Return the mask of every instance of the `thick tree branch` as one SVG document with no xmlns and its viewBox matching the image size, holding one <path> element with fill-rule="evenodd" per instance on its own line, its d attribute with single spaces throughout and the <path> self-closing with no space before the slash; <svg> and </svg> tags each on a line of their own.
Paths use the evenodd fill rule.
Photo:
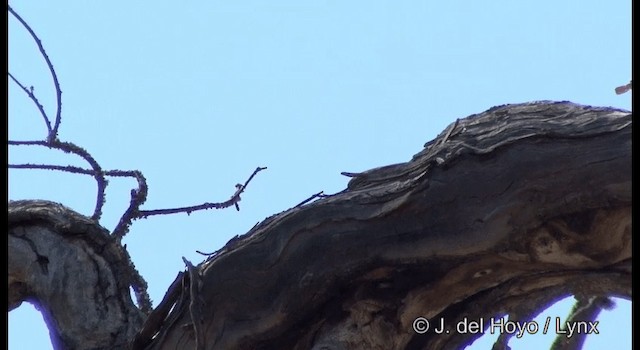
<svg viewBox="0 0 640 350">
<path fill-rule="evenodd" d="M 353 174 L 346 190 L 269 217 L 175 280 L 161 306 L 145 326 L 131 320 L 116 333 L 132 341 L 132 349 L 166 349 L 202 347 L 208 349 L 458 349 L 468 344 L 481 334 L 459 333 L 415 332 L 415 319 L 443 320 L 452 327 L 463 319 L 478 320 L 509 315 L 509 320 L 526 320 L 559 299 L 572 295 L 583 301 L 614 296 L 631 299 L 631 113 L 620 110 L 546 101 L 502 106 L 456 121 L 409 161 Z M 58 288 L 39 278 L 58 271 L 66 254 L 52 253 L 49 248 L 69 244 L 74 257 L 87 255 L 86 262 L 115 261 L 87 286 L 74 285 L 54 295 L 73 296 L 74 290 L 85 291 L 99 304 L 86 306 L 87 314 L 103 320 L 144 314 L 124 297 L 136 279 L 123 248 L 91 219 L 73 219 L 82 225 L 71 225 L 65 217 L 77 215 L 57 205 L 11 203 L 10 210 L 9 308 L 36 296 L 52 326 L 68 310 L 59 306 L 71 301 L 48 299 L 46 292 Z M 99 332 L 88 341 L 85 334 L 75 334 L 79 328 L 69 325 L 73 332 L 54 338 L 67 344 L 113 344 Z M 119 296 L 117 317 L 103 312 L 102 293 Z M 598 308 L 584 307 L 573 313 L 592 320 Z M 509 336 L 501 336 L 496 348 L 508 348 Z M 42 205 L 55 215 L 34 215 Z M 118 258 L 108 261 L 103 252 L 114 252 Z M 239 195 L 258 170 L 233 195 Z M 202 320 L 194 333 L 194 319 Z"/>
<path fill-rule="evenodd" d="M 465 317 L 489 319 L 507 314 L 513 319 L 528 320 L 556 300 L 571 295 L 631 297 L 630 269 L 631 253 L 631 113 L 619 110 L 545 101 L 501 106 L 458 121 L 429 143 L 410 161 L 354 174 L 346 191 L 283 212 L 263 221 L 245 235 L 234 239 L 201 266 L 204 306 L 207 349 L 274 349 L 455 349 L 468 344 L 480 334 L 415 332 L 411 326 L 418 317 L 447 320 L 451 325 Z M 190 321 L 184 306 L 167 317 L 173 321 L 162 328 L 162 342 L 151 341 L 149 349 L 193 348 L 194 335 L 179 326 Z"/>
<path fill-rule="evenodd" d="M 94 221 L 58 204 L 45 201 L 11 201 L 9 205 L 8 218 L 9 284 L 9 311 L 25 301 L 31 302 L 42 312 L 50 332 L 55 349 L 125 349 L 135 334 L 140 329 L 145 318 L 144 310 L 138 309 L 131 301 L 129 287 L 137 272 L 131 269 L 130 258 L 126 250 L 109 235 L 108 231 L 97 225 Z"/>
</svg>

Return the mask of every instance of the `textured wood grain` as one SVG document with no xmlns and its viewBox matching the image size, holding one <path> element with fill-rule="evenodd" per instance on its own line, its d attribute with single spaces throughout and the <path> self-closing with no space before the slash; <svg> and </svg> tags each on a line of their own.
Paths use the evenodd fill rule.
<svg viewBox="0 0 640 350">
<path fill-rule="evenodd" d="M 77 330 L 78 322 L 93 325 L 101 319 L 107 329 L 113 317 L 124 319 L 114 334 L 131 340 L 138 330 L 133 349 L 186 349 L 196 347 L 189 306 L 197 305 L 205 342 L 199 347 L 211 349 L 458 349 L 482 334 L 442 333 L 417 334 L 411 326 L 418 317 L 455 323 L 465 318 L 477 320 L 509 314 L 511 320 L 527 321 L 553 302 L 567 295 L 631 297 L 631 113 L 610 108 L 583 106 L 567 102 L 542 101 L 494 107 L 483 113 L 456 120 L 409 161 L 354 174 L 344 191 L 269 217 L 242 236 L 235 238 L 198 267 L 198 288 L 193 289 L 187 273 L 178 276 L 163 301 L 142 329 L 141 315 L 129 299 L 117 298 L 113 306 L 91 305 L 105 297 L 98 290 L 122 296 L 127 288 L 125 259 L 98 225 L 59 205 L 43 202 L 9 203 L 9 310 L 30 298 L 37 298 L 67 348 L 90 348 L 92 344 L 106 344 L 103 329 L 85 338 Z M 85 316 L 70 311 L 67 305 L 75 302 L 88 310 Z"/>
<path fill-rule="evenodd" d="M 128 256 L 119 244 L 115 245 L 108 232 L 93 221 L 59 204 L 46 201 L 9 201 L 8 220 L 8 307 L 9 311 L 26 301 L 33 303 L 42 313 L 50 331 L 52 343 L 56 349 L 125 349 L 144 321 L 145 316 L 132 302 L 129 289 L 130 271 Z"/>
<path fill-rule="evenodd" d="M 525 318 L 563 296 L 577 293 L 631 296 L 630 270 L 631 248 L 631 113 L 618 110 L 544 101 L 532 103 L 500 106 L 458 121 L 430 143 L 409 162 L 382 167 L 356 175 L 342 193 L 270 217 L 202 265 L 203 281 L 208 349 L 422 349 L 457 348 L 479 335 L 461 334 L 416 334 L 411 326 L 416 317 L 445 317 L 453 323 L 466 315 L 487 318 L 508 313 Z M 193 341 L 178 325 L 188 323 L 188 313 L 182 312 L 157 348 L 191 348 Z"/>
</svg>

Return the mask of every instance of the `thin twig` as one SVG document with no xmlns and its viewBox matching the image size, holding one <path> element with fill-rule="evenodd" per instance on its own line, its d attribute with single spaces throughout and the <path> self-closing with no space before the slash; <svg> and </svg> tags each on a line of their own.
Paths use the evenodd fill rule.
<svg viewBox="0 0 640 350">
<path fill-rule="evenodd" d="M 28 89 L 20 82 L 9 72 L 8 75 L 27 95 L 35 104 L 42 115 L 48 130 L 48 135 L 50 135 L 52 131 L 51 124 L 42 104 L 39 101 L 33 92 L 33 88 Z"/>
<path fill-rule="evenodd" d="M 138 216 L 140 218 L 146 218 L 150 216 L 157 215 L 163 215 L 181 213 L 186 213 L 189 215 L 193 212 L 201 210 L 216 209 L 222 209 L 230 207 L 234 205 L 239 201 L 240 197 L 237 195 L 238 191 L 228 200 L 224 202 L 220 203 L 212 203 L 206 202 L 202 204 L 198 205 L 182 207 L 165 209 L 147 210 L 143 210 L 139 211 Z"/>
<path fill-rule="evenodd" d="M 139 171 L 136 170 L 127 172 L 127 176 L 134 177 L 138 183 L 138 189 L 131 189 L 131 197 L 129 206 L 120 219 L 113 231 L 113 235 L 117 241 L 121 241 L 128 231 L 133 220 L 139 217 L 139 208 L 146 200 L 148 192 L 148 187 L 145 176 Z"/>
<path fill-rule="evenodd" d="M 361 175 L 362 173 L 345 172 L 341 172 L 341 175 L 349 177 L 356 177 Z"/>
<path fill-rule="evenodd" d="M 210 256 L 216 253 L 216 252 L 209 253 L 203 252 L 199 250 L 196 250 L 195 252 L 201 255 L 208 256 Z"/>
<path fill-rule="evenodd" d="M 132 177 L 136 179 L 138 183 L 138 190 L 132 190 L 132 196 L 129 207 L 122 216 L 118 224 L 114 229 L 112 233 L 116 240 L 121 241 L 128 231 L 132 220 L 136 218 L 138 208 L 145 202 L 148 191 L 146 180 L 142 173 L 136 170 L 131 171 L 113 170 L 103 171 L 104 176 L 121 177 Z M 74 166 L 64 166 L 41 164 L 28 164 L 9 164 L 7 168 L 17 169 L 48 170 L 61 171 L 71 173 L 94 176 L 95 171 Z"/>
<path fill-rule="evenodd" d="M 319 193 L 314 194 L 308 198 L 296 205 L 295 208 L 300 207 L 316 198 L 321 198 L 325 196 L 323 192 L 324 191 L 317 192 Z"/>
<path fill-rule="evenodd" d="M 115 170 L 100 171 L 103 176 L 124 177 L 132 177 L 136 179 L 138 183 L 138 189 L 131 190 L 131 198 L 129 207 L 122 216 L 113 233 L 116 239 L 121 240 L 128 231 L 130 225 L 133 220 L 155 215 L 163 215 L 179 213 L 185 213 L 189 214 L 194 211 L 212 209 L 223 209 L 235 205 L 238 209 L 237 204 L 241 200 L 240 195 L 246 188 L 249 183 L 258 172 L 268 168 L 265 167 L 258 167 L 247 180 L 244 185 L 236 184 L 236 190 L 229 200 L 221 203 L 204 203 L 200 205 L 176 208 L 149 210 L 139 210 L 139 207 L 145 202 L 148 191 L 146 180 L 142 173 L 136 170 L 131 171 Z M 29 169 L 52 170 L 93 176 L 95 177 L 97 171 L 73 166 L 65 166 L 41 164 L 28 164 L 9 164 L 8 167 L 15 169 Z M 17 144 L 40 145 L 48 146 L 48 144 L 40 144 L 44 141 L 8 141 L 12 144 Z M 323 196 L 322 192 L 314 196 L 318 197 Z"/>
<path fill-rule="evenodd" d="M 24 164 L 8 164 L 8 168 L 19 169 L 47 170 L 58 171 L 94 176 L 95 171 L 70 165 L 64 166 L 44 164 L 37 164 L 28 163 Z M 118 177 L 135 177 L 135 171 L 107 170 L 102 173 L 107 176 Z"/>
<path fill-rule="evenodd" d="M 61 121 L 61 110 L 62 106 L 61 99 L 61 94 L 62 94 L 56 72 L 43 46 L 41 41 L 32 29 L 9 5 L 8 10 L 25 28 L 31 35 L 38 46 L 40 52 L 45 60 L 50 71 L 52 76 L 56 92 L 57 103 L 55 122 L 53 127 L 50 131 L 47 140 L 51 142 L 52 141 L 57 139 L 57 135 L 59 126 Z"/>
<path fill-rule="evenodd" d="M 199 205 L 175 208 L 151 210 L 140 210 L 136 218 L 146 218 L 155 215 L 162 215 L 180 213 L 187 213 L 188 215 L 195 211 L 213 209 L 224 209 L 237 204 L 240 200 L 240 195 L 246 188 L 249 183 L 258 172 L 267 169 L 266 167 L 258 167 L 247 180 L 243 185 L 236 185 L 237 190 L 231 197 L 229 200 L 219 203 L 211 203 L 207 202 Z"/>
<path fill-rule="evenodd" d="M 249 178 L 245 181 L 244 185 L 242 185 L 242 188 L 238 194 L 242 193 L 248 184 L 258 172 L 262 171 L 267 169 L 267 167 L 257 167 Z"/>
<path fill-rule="evenodd" d="M 91 218 L 96 221 L 99 221 L 102 214 L 102 210 L 105 200 L 105 191 L 108 183 L 104 176 L 104 173 L 102 169 L 95 159 L 84 149 L 70 142 L 63 142 L 56 140 L 44 141 L 8 141 L 8 145 L 29 145 L 42 146 L 61 150 L 67 153 L 73 153 L 85 159 L 93 169 L 92 176 L 96 179 L 97 185 L 96 205 L 93 214 Z"/>
<path fill-rule="evenodd" d="M 8 168 L 13 169 L 21 169 L 44 170 L 48 170 L 61 171 L 71 173 L 87 175 L 93 175 L 94 172 L 91 170 L 74 166 L 64 166 L 41 164 L 35 164 L 27 163 L 25 164 L 8 164 Z"/>
</svg>

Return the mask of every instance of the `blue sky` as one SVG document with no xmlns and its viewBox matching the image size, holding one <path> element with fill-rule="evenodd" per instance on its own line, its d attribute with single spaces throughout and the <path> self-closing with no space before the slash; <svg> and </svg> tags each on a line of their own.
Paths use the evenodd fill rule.
<svg viewBox="0 0 640 350">
<path fill-rule="evenodd" d="M 194 250 L 216 251 L 235 235 L 244 233 L 263 218 L 289 208 L 316 192 L 334 193 L 345 188 L 349 179 L 339 174 L 343 171 L 355 172 L 408 160 L 453 121 L 496 105 L 537 100 L 568 100 L 583 104 L 631 109 L 631 94 L 615 95 L 614 87 L 627 83 L 631 76 L 631 1 L 374 1 L 193 1 L 178 5 L 174 2 L 73 2 L 10 1 L 10 5 L 36 30 L 56 68 L 63 92 L 63 122 L 58 136 L 86 148 L 106 169 L 138 169 L 147 176 L 150 192 L 144 210 L 224 201 L 234 193 L 236 183 L 243 182 L 258 165 L 270 168 L 257 176 L 242 197 L 241 210 L 210 211 L 137 220 L 124 241 L 139 270 L 148 281 L 153 302 L 159 301 L 177 272 L 183 269 L 182 255 L 196 263 L 203 259 Z M 9 199 L 37 198 L 55 200 L 89 216 L 92 211 L 96 185 L 90 177 L 39 171 L 13 170 L 9 172 Z M 11 16 L 9 20 L 9 71 L 35 91 L 51 115 L 55 111 L 55 96 L 48 71 L 33 42 Z M 51 347 L 41 316 L 27 304 L 9 314 L 9 349 L 45 349 Z M 9 138 L 15 140 L 43 139 L 47 131 L 36 109 L 13 84 L 9 84 Z M 618 307 L 600 318 L 600 335 L 589 337 L 585 349 L 631 348 L 630 301 L 618 301 Z M 102 225 L 112 230 L 128 202 L 133 180 L 111 178 Z M 9 162 L 86 165 L 77 158 L 45 149 L 9 148 Z M 527 337 L 510 343 L 514 349 L 537 349 L 551 343 L 552 338 Z M 550 310 L 552 317 L 566 315 L 570 302 Z M 470 349 L 489 349 L 488 339 L 484 345 L 477 343 Z"/>
</svg>

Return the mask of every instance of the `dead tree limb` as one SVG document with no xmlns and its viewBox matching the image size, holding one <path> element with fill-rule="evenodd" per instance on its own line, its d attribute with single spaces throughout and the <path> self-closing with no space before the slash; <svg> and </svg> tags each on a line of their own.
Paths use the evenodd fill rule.
<svg viewBox="0 0 640 350">
<path fill-rule="evenodd" d="M 266 218 L 243 236 L 237 237 L 197 267 L 199 325 L 207 342 L 197 344 L 206 349 L 459 349 L 481 335 L 455 332 L 455 324 L 462 320 L 485 320 L 485 329 L 491 318 L 508 315 L 511 320 L 525 321 L 561 298 L 575 294 L 581 300 L 600 300 L 611 296 L 631 298 L 631 143 L 632 115 L 628 111 L 546 101 L 495 107 L 483 113 L 458 120 L 409 161 L 354 174 L 345 190 Z M 61 237 L 92 235 L 106 239 L 91 220 L 79 220 L 86 226 L 68 226 L 63 219 L 44 221 L 24 214 L 32 211 L 30 205 L 10 203 L 9 260 L 9 309 L 36 295 L 54 318 L 72 299 L 54 300 L 45 298 L 52 287 L 36 277 L 52 273 L 57 255 L 48 252 L 46 242 L 31 245 L 22 237 L 48 237 L 39 226 L 62 232 Z M 137 333 L 132 349 L 195 348 L 197 336 L 193 330 L 192 273 L 179 275 L 157 313 L 144 325 L 131 321 Z M 436 322 L 443 319 L 450 333 L 437 333 L 434 328 L 417 332 L 413 326 L 419 317 Z M 121 301 L 126 309 L 138 310 L 131 302 Z M 78 215 L 59 209 L 56 216 Z M 133 330 L 125 327 L 122 334 L 132 337 Z M 112 285 L 125 286 L 123 282 L 114 278 Z M 497 346 L 508 347 L 507 336 Z"/>
<path fill-rule="evenodd" d="M 507 315 L 513 320 L 528 320 L 560 298 L 572 295 L 631 298 L 631 113 L 620 110 L 544 101 L 531 103 L 499 106 L 456 122 L 408 162 L 378 168 L 354 175 L 345 191 L 270 217 L 202 264 L 204 327 L 207 331 L 207 349 L 458 349 L 469 343 L 482 334 L 458 333 L 453 326 L 465 318 L 477 320 Z M 193 348 L 195 337 L 180 326 L 190 321 L 184 308 L 172 311 L 177 320 L 163 328 L 162 342 L 151 342 L 147 349 Z M 420 335 L 411 326 L 418 317 L 434 320 L 444 319 L 451 332 L 439 334 L 432 329 Z"/>
</svg>

